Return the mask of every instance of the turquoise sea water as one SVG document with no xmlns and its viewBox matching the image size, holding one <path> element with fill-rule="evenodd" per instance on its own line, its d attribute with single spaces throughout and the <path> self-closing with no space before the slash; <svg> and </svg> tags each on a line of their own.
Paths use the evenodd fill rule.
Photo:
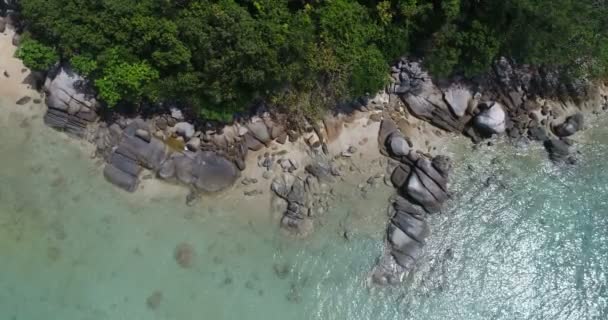
<svg viewBox="0 0 608 320">
<path fill-rule="evenodd" d="M 451 187 L 455 194 L 444 213 L 431 218 L 432 235 L 416 271 L 398 288 L 369 288 L 366 276 L 381 251 L 390 188 L 378 188 L 363 200 L 354 186 L 343 186 L 344 196 L 335 209 L 320 218 L 323 223 L 309 240 L 295 240 L 284 237 L 268 214 L 256 211 L 245 198 L 227 203 L 211 197 L 194 207 L 185 206 L 183 197 L 159 197 L 143 201 L 142 195 L 128 195 L 106 183 L 94 162 L 74 144 L 66 144 L 66 138 L 41 125 L 41 118 L 30 119 L 16 113 L 0 118 L 0 319 L 36 320 L 245 319 L 608 319 L 608 172 L 605 159 L 608 154 L 608 120 L 579 136 L 582 162 L 577 166 L 560 169 L 548 163 L 539 147 L 520 149 L 502 145 L 474 152 L 460 143 L 454 143 L 456 166 Z M 194 250 L 191 268 L 181 268 L 174 259 L 175 247 L 187 242 Z M 349 229 L 349 241 L 341 235 Z M 495 175 L 488 187 L 486 179 Z"/>
</svg>

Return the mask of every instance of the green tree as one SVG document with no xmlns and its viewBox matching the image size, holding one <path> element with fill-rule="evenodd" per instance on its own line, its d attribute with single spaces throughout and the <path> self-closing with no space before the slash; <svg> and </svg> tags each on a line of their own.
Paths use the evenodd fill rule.
<svg viewBox="0 0 608 320">
<path fill-rule="evenodd" d="M 21 44 L 17 52 L 17 57 L 22 60 L 25 65 L 29 68 L 36 71 L 46 71 L 59 61 L 59 56 L 54 48 L 45 45 L 31 38 L 26 38 Z"/>
<path fill-rule="evenodd" d="M 126 101 L 134 103 L 139 103 L 144 97 L 154 101 L 158 97 L 152 84 L 159 78 L 159 73 L 146 62 L 141 61 L 130 63 L 121 59 L 120 50 L 115 48 L 111 48 L 105 54 L 105 67 L 100 77 L 94 81 L 99 93 L 99 95 L 111 108 L 121 101 Z"/>
</svg>

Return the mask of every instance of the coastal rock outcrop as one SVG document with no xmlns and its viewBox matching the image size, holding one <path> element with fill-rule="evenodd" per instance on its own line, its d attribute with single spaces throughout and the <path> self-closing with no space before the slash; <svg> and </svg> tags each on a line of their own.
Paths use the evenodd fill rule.
<svg viewBox="0 0 608 320">
<path fill-rule="evenodd" d="M 95 95 L 85 79 L 76 73 L 67 65 L 63 65 L 53 72 L 50 72 L 45 82 L 44 89 L 46 93 L 46 103 L 48 107 L 48 111 L 44 118 L 46 124 L 54 128 L 65 131 L 80 137 L 84 136 L 85 131 L 87 124 L 96 120 L 98 104 L 95 98 Z"/>
<path fill-rule="evenodd" d="M 500 103 L 494 102 L 483 104 L 480 107 L 482 111 L 475 117 L 474 122 L 475 126 L 477 130 L 484 135 L 488 135 L 504 133 L 506 129 L 506 114 L 504 109 Z"/>
<path fill-rule="evenodd" d="M 402 156 L 392 150 L 390 155 L 401 163 L 393 169 L 390 180 L 397 190 L 397 194 L 392 198 L 389 209 L 390 215 L 390 220 L 387 227 L 387 234 L 385 250 L 371 274 L 371 280 L 375 283 L 383 285 L 388 284 L 395 284 L 401 282 L 406 272 L 412 269 L 421 255 L 426 239 L 429 235 L 430 231 L 425 219 L 428 214 L 439 212 L 442 206 L 448 198 L 448 176 L 451 169 L 451 163 L 449 158 L 444 156 L 437 156 L 431 159 L 411 149 L 406 156 Z M 400 131 L 392 129 L 391 120 L 387 119 L 381 126 L 379 137 L 380 146 L 392 144 L 390 140 L 401 135 Z M 386 137 L 388 131 L 392 133 Z"/>
<path fill-rule="evenodd" d="M 147 136 L 147 139 L 142 138 L 142 135 L 137 133 L 145 130 L 146 124 L 143 120 L 139 119 L 130 123 L 122 132 L 117 145 L 110 154 L 108 161 L 104 170 L 104 176 L 109 182 L 127 191 L 131 192 L 135 191 L 139 182 L 139 175 L 143 168 L 155 171 L 160 169 L 168 154 L 168 150 L 164 142 L 154 137 Z"/>
<path fill-rule="evenodd" d="M 199 151 L 195 153 L 185 152 L 182 154 L 176 153 L 164 163 L 159 172 L 159 177 L 166 180 L 174 178 L 183 183 L 189 185 L 193 185 L 198 190 L 208 193 L 215 193 L 226 189 L 234 184 L 240 175 L 238 169 L 234 163 L 226 158 L 214 152 L 208 151 Z"/>
<path fill-rule="evenodd" d="M 287 202 L 287 208 L 281 219 L 281 227 L 288 231 L 292 234 L 299 237 L 305 237 L 311 233 L 313 228 L 313 222 L 309 215 L 309 209 L 307 205 L 305 182 L 300 178 L 288 174 L 284 174 L 275 178 L 271 185 L 272 191 L 280 198 Z"/>
<path fill-rule="evenodd" d="M 462 131 L 468 119 L 462 116 L 467 109 L 469 92 L 465 89 L 453 87 L 444 93 L 433 82 L 429 74 L 421 67 L 420 63 L 408 60 L 403 57 L 392 69 L 393 73 L 392 78 L 394 82 L 389 88 L 388 91 L 399 96 L 413 115 L 447 131 L 456 132 Z"/>
</svg>

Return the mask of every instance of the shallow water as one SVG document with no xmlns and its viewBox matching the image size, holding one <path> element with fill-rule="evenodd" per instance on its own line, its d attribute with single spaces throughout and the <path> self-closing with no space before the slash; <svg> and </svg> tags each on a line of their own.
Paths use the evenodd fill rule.
<svg viewBox="0 0 608 320">
<path fill-rule="evenodd" d="M 560 319 L 608 319 L 608 175 L 603 158 L 608 154 L 608 121 L 580 136 L 583 161 L 578 166 L 560 169 L 548 164 L 542 151 L 537 146 L 524 150 L 502 145 L 465 154 L 462 142 L 451 147 L 457 165 L 452 180 L 453 197 L 444 213 L 431 218 L 432 236 L 416 271 L 399 288 L 368 288 L 365 278 L 381 251 L 389 188 L 378 188 L 363 199 L 354 186 L 343 186 L 346 198 L 324 217 L 312 238 L 304 240 L 285 239 L 270 216 L 255 212 L 246 199 L 224 206 L 221 199 L 205 198 L 198 206 L 186 207 L 183 197 L 162 197 L 144 201 L 141 195 L 128 195 L 105 183 L 97 165 L 75 143 L 43 126 L 40 119 L 29 119 L 15 113 L 0 120 L 0 319 L 57 319 L 68 320 L 129 319 Z M 186 242 L 195 249 L 190 268 L 181 268 L 174 259 L 175 247 Z M 488 188 L 486 178 L 496 175 Z M 349 240 L 344 240 L 343 231 L 348 230 Z"/>
</svg>

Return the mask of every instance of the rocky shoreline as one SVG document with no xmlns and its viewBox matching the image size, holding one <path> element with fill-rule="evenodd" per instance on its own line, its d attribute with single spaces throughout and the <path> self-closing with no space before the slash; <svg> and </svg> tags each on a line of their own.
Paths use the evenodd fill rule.
<svg viewBox="0 0 608 320">
<path fill-rule="evenodd" d="M 240 180 L 243 185 L 257 185 L 256 189 L 245 191 L 244 196 L 253 197 L 272 190 L 272 208 L 283 213 L 279 224 L 292 235 L 304 238 L 314 230 L 314 217 L 330 209 L 331 187 L 352 165 L 354 154 L 385 155 L 387 160 L 377 164 L 385 167 L 387 174 L 370 177 L 373 183 L 380 178 L 397 190 L 390 200 L 385 249 L 369 278 L 376 284 L 393 284 L 401 282 L 423 252 L 424 240 L 431 234 L 424 218 L 441 211 L 450 194 L 448 181 L 451 165 L 449 158 L 435 153 L 434 140 L 448 143 L 450 134 L 464 134 L 476 144 L 492 143 L 497 136 L 505 136 L 514 141 L 538 141 L 545 146 L 552 161 L 573 164 L 577 162 L 572 140 L 567 138 L 584 128 L 584 115 L 608 109 L 608 91 L 603 83 L 561 84 L 556 74 L 527 66 L 518 66 L 504 58 L 497 61 L 493 71 L 475 80 L 455 79 L 445 83 L 434 81 L 418 62 L 402 58 L 391 69 L 391 84 L 376 96 L 359 99 L 348 106 L 342 106 L 316 123 L 302 123 L 299 128 L 288 127 L 287 115 L 274 113 L 265 108 L 259 108 L 251 116 L 219 129 L 189 121 L 177 106 L 163 106 L 153 115 L 130 117 L 106 111 L 97 100 L 86 79 L 77 74 L 67 65 L 58 66 L 41 81 L 33 74 L 33 83 L 42 82 L 47 110 L 43 120 L 47 125 L 94 144 L 97 156 L 105 160 L 104 176 L 109 182 L 129 192 L 135 192 L 144 176 L 150 175 L 167 182 L 186 186 L 191 192 L 186 201 L 191 205 L 202 194 L 214 194 L 231 188 Z M 4 19 L 0 18 L 0 33 L 14 32 Z M 29 104 L 32 97 L 28 95 L 18 98 L 17 104 Z M 11 44 L 18 45 L 20 37 L 15 33 Z"/>
</svg>

